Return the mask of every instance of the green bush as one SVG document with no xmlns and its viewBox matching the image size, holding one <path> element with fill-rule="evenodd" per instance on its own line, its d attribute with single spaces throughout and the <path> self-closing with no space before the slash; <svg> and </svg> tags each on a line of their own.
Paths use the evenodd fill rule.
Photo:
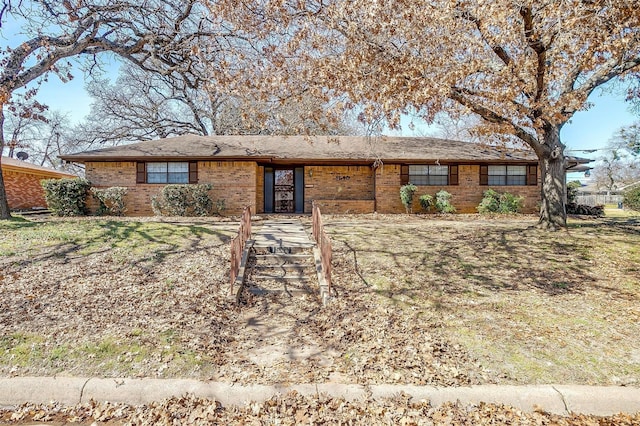
<svg viewBox="0 0 640 426">
<path fill-rule="evenodd" d="M 487 213 L 495 213 L 499 211 L 500 205 L 500 194 L 496 191 L 492 189 L 489 189 L 483 192 L 483 197 L 480 203 L 476 208 L 478 212 L 482 214 Z"/>
<path fill-rule="evenodd" d="M 440 213 L 452 213 L 457 212 L 455 208 L 451 203 L 452 195 L 446 191 L 442 190 L 437 192 L 435 198 L 435 209 Z"/>
<path fill-rule="evenodd" d="M 413 198 L 417 188 L 414 184 L 409 183 L 409 184 L 401 186 L 400 191 L 400 197 L 403 204 L 405 208 L 407 213 L 411 213 L 412 211 Z"/>
<path fill-rule="evenodd" d="M 195 185 L 167 185 L 163 187 L 159 194 L 151 198 L 153 213 L 159 216 L 204 216 L 212 214 L 213 207 L 213 203 L 208 193 L 212 189 L 212 185 L 208 184 L 199 184 Z"/>
<path fill-rule="evenodd" d="M 572 181 L 567 183 L 567 202 L 568 204 L 577 202 L 577 195 L 579 190 L 582 186 L 582 185 L 580 181 Z"/>
<path fill-rule="evenodd" d="M 90 182 L 83 178 L 65 178 L 61 179 L 47 179 L 40 181 L 45 193 L 45 199 L 50 210 L 57 216 L 76 216 L 85 215 L 87 212 L 86 202 L 89 189 L 91 186 Z"/>
<path fill-rule="evenodd" d="M 126 211 L 124 199 L 127 193 L 127 187 L 111 187 L 102 189 L 94 187 L 90 189 L 93 196 L 99 203 L 99 206 L 96 212 L 97 215 L 102 215 L 123 216 Z"/>
<path fill-rule="evenodd" d="M 636 211 L 640 212 L 640 186 L 636 186 L 631 188 L 624 192 L 623 197 L 623 204 L 624 208 L 627 208 Z"/>
<path fill-rule="evenodd" d="M 517 196 L 507 192 L 501 194 L 491 188 L 483 192 L 483 198 L 477 208 L 478 212 L 483 214 L 488 213 L 497 213 L 510 214 L 517 213 L 522 209 L 524 198 L 521 196 Z"/>
<path fill-rule="evenodd" d="M 429 212 L 431 209 L 433 205 L 433 196 L 432 196 L 428 194 L 424 194 L 419 197 L 419 202 L 421 207 L 424 211 Z"/>
<path fill-rule="evenodd" d="M 221 215 L 222 215 L 225 210 L 226 210 L 226 200 L 224 199 L 217 199 L 216 202 L 215 208 L 216 214 Z"/>
</svg>

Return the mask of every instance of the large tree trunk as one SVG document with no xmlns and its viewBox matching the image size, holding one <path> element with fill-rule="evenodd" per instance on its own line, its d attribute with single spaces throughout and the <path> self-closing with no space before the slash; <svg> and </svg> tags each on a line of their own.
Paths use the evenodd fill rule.
<svg viewBox="0 0 640 426">
<path fill-rule="evenodd" d="M 2 175 L 2 168 L 0 163 L 0 220 L 4 220 L 11 219 L 11 216 L 8 204 L 4 182 L 4 179 Z M 0 152 L 4 148 L 0 145 Z M 1 164 L 1 159 L 0 162 Z"/>
<path fill-rule="evenodd" d="M 5 187 L 4 180 L 2 173 L 2 169 L 1 158 L 5 144 L 4 137 L 4 104 L 0 104 L 0 220 L 6 220 L 11 218 Z"/>
<path fill-rule="evenodd" d="M 566 183 L 564 146 L 560 141 L 559 134 L 560 130 L 559 126 L 547 125 L 545 129 L 545 138 L 542 151 L 538 153 L 540 163 L 542 183 L 541 194 L 541 205 L 540 212 L 539 227 L 548 230 L 557 230 L 566 227 Z"/>
</svg>

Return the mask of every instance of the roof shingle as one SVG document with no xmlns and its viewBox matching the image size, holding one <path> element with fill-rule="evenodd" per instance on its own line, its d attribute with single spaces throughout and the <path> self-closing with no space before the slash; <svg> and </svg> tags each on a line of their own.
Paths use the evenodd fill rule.
<svg viewBox="0 0 640 426">
<path fill-rule="evenodd" d="M 345 163 L 350 162 L 396 161 L 411 162 L 430 160 L 434 161 L 481 162 L 511 161 L 518 162 L 537 161 L 535 154 L 529 150 L 508 150 L 465 142 L 425 137 L 413 137 L 305 136 L 207 136 L 186 135 L 175 137 L 124 145 L 60 156 L 64 160 L 77 162 L 94 161 L 177 160 L 183 159 L 212 160 L 232 160 L 249 159 L 268 162 L 290 162 L 315 161 Z"/>
</svg>

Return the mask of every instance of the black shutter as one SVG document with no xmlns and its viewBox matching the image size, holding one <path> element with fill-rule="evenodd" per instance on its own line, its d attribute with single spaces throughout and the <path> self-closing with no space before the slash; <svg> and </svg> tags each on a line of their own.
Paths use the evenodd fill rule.
<svg viewBox="0 0 640 426">
<path fill-rule="evenodd" d="M 407 165 L 401 165 L 401 185 L 405 185 L 409 183 L 409 166 Z"/>
<path fill-rule="evenodd" d="M 144 162 L 137 162 L 136 184 L 137 183 L 146 183 L 146 163 Z"/>
<path fill-rule="evenodd" d="M 480 168 L 480 179 L 479 184 L 484 186 L 488 185 L 488 166 L 486 165 L 481 165 Z"/>
<path fill-rule="evenodd" d="M 528 170 L 527 177 L 527 185 L 536 186 L 538 183 L 537 172 L 538 168 L 537 165 L 528 165 L 527 170 Z"/>
<path fill-rule="evenodd" d="M 458 173 L 458 165 L 450 165 L 449 168 L 449 185 L 457 185 L 459 184 Z"/>
<path fill-rule="evenodd" d="M 190 161 L 189 164 L 189 183 L 192 184 L 197 184 L 198 182 L 198 162 L 196 161 Z"/>
</svg>

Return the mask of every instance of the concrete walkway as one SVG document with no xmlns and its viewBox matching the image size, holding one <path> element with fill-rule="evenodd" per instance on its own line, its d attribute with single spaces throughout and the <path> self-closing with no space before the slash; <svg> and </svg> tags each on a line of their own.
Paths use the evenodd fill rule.
<svg viewBox="0 0 640 426">
<path fill-rule="evenodd" d="M 311 241 L 300 220 L 295 218 L 287 219 L 283 219 L 276 220 L 267 220 L 261 225 L 256 225 L 257 230 L 254 233 L 253 238 L 254 242 L 253 247 L 258 248 L 281 248 L 302 249 L 306 249 L 314 247 L 315 243 Z"/>
<path fill-rule="evenodd" d="M 367 390 L 371 391 L 374 398 L 390 397 L 403 391 L 417 400 L 429 400 L 436 406 L 448 401 L 459 401 L 465 404 L 482 402 L 507 404 L 528 412 L 539 409 L 558 414 L 578 413 L 596 415 L 612 415 L 620 412 L 631 413 L 640 412 L 640 388 L 576 386 L 566 385 L 508 386 L 489 385 L 449 388 L 438 388 L 430 386 L 395 385 L 372 385 L 367 387 L 353 384 L 305 384 L 285 386 L 251 385 L 247 386 L 216 382 L 208 382 L 193 380 L 75 378 L 67 377 L 16 377 L 12 378 L 0 378 L 0 407 L 13 407 L 25 402 L 42 403 L 57 401 L 66 405 L 73 405 L 91 400 L 116 402 L 138 405 L 174 396 L 189 394 L 218 400 L 224 405 L 235 405 L 242 406 L 251 401 L 263 401 L 278 393 L 285 393 L 292 390 L 309 395 L 323 393 L 351 400 L 363 399 Z"/>
</svg>

